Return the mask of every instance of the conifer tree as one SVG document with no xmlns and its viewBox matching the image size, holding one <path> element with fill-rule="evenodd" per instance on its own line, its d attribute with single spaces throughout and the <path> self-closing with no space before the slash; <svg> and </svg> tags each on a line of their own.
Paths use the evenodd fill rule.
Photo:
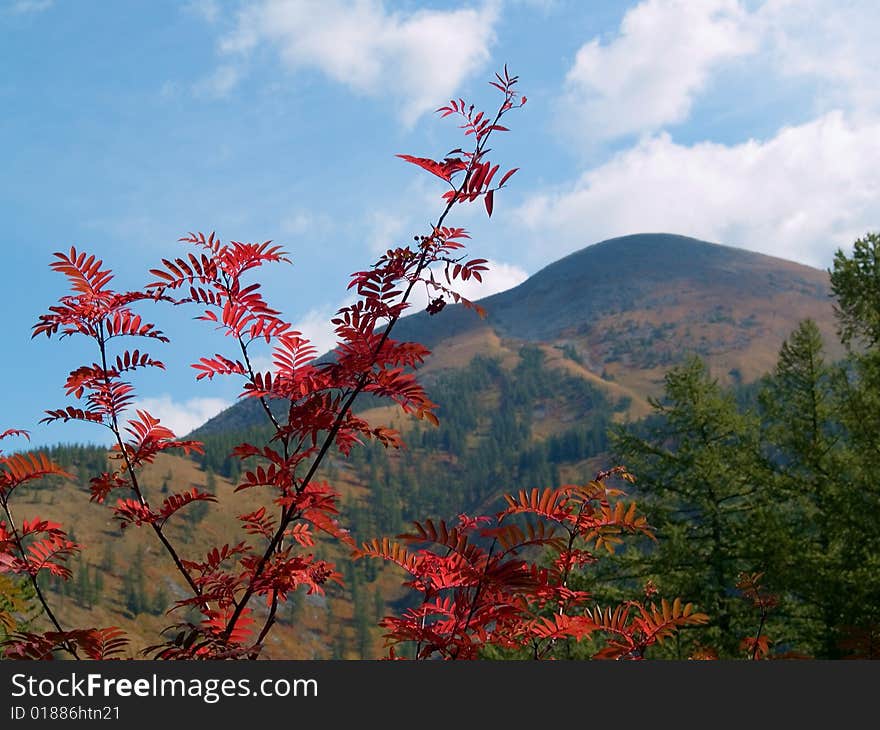
<svg viewBox="0 0 880 730">
<path fill-rule="evenodd" d="M 621 426 L 611 434 L 615 457 L 637 476 L 638 499 L 656 530 L 657 546 L 644 545 L 634 556 L 633 572 L 643 580 L 652 579 L 661 592 L 678 594 L 711 617 L 710 623 L 691 638 L 716 648 L 721 656 L 741 656 L 739 642 L 752 629 L 741 602 L 733 589 L 740 571 L 755 569 L 752 534 L 761 490 L 756 419 L 740 413 L 732 393 L 724 390 L 699 358 L 693 358 L 666 373 L 664 396 L 650 401 L 655 415 L 642 435 Z"/>
<path fill-rule="evenodd" d="M 774 372 L 765 378 L 758 396 L 767 461 L 771 466 L 768 482 L 773 495 L 765 510 L 764 538 L 757 543 L 765 549 L 761 565 L 768 588 L 775 591 L 783 602 L 782 610 L 789 617 L 777 640 L 789 639 L 796 648 L 827 659 L 838 657 L 838 632 L 854 589 L 847 566 L 853 535 L 850 514 L 851 477 L 844 447 L 845 439 L 834 382 L 835 369 L 825 363 L 823 339 L 815 322 L 805 319 L 782 345 Z"/>
</svg>

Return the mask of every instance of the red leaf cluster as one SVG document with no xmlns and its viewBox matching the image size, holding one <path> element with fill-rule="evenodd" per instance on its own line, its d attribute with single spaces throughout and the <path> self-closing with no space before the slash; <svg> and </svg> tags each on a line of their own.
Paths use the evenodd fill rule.
<svg viewBox="0 0 880 730">
<path fill-rule="evenodd" d="M 460 517 L 460 525 L 452 528 L 443 521 L 416 522 L 412 532 L 398 536 L 398 540 L 376 539 L 363 544 L 354 557 L 380 558 L 396 564 L 411 576 L 404 585 L 421 594 L 421 604 L 382 621 L 392 657 L 400 657 L 400 644 L 412 644 L 414 658 L 477 659 L 488 646 L 524 651 L 537 659 L 548 658 L 558 641 L 601 636 L 594 658 L 641 658 L 648 647 L 665 639 L 679 627 L 703 623 L 707 618 L 679 601 L 642 604 L 633 601 L 614 608 L 589 607 L 590 594 L 569 587 L 572 570 L 594 562 L 596 549 L 611 550 L 624 533 L 652 535 L 645 519 L 637 513 L 634 505 L 611 501 L 621 493 L 598 478 L 585 485 L 567 485 L 557 488 L 535 489 L 506 497 L 508 508 L 491 517 Z M 552 554 L 551 567 L 546 567 L 539 556 Z"/>
</svg>

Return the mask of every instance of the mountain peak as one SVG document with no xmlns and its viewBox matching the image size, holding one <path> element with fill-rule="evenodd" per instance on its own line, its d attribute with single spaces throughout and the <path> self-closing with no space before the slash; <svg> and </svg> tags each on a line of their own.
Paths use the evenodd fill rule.
<svg viewBox="0 0 880 730">
<path fill-rule="evenodd" d="M 690 292 L 695 296 L 680 298 L 694 300 L 698 292 L 716 307 L 726 297 L 732 302 L 738 298 L 768 300 L 792 293 L 827 303 L 829 294 L 827 273 L 801 264 L 738 248 L 667 233 L 641 233 L 604 240 L 574 252 L 548 265 L 516 287 L 480 300 L 488 315 L 488 324 L 500 334 L 530 340 L 553 339 L 611 312 L 627 309 L 651 309 L 660 304 L 670 304 L 675 298 L 675 289 Z M 422 312 L 399 322 L 394 336 L 404 339 L 418 339 L 430 347 L 455 332 L 480 326 L 479 320 L 461 307 L 450 307 L 435 322 Z"/>
<path fill-rule="evenodd" d="M 521 344 L 532 343 L 553 352 L 566 351 L 581 368 L 583 377 L 598 378 L 643 398 L 659 391 L 664 373 L 687 354 L 700 355 L 722 377 L 750 381 L 773 368 L 781 343 L 803 318 L 815 319 L 829 343 L 835 340 L 828 272 L 747 250 L 668 233 L 640 233 L 597 242 L 548 265 L 516 287 L 479 300 L 488 314 L 484 321 L 458 304 L 447 307 L 436 317 L 422 312 L 400 319 L 394 330 L 395 339 L 420 342 L 433 351 L 422 373 L 466 366 L 475 354 L 514 359 Z M 242 403 L 229 410 L 242 414 Z M 217 421 L 227 421 L 230 414 L 222 414 Z"/>
</svg>

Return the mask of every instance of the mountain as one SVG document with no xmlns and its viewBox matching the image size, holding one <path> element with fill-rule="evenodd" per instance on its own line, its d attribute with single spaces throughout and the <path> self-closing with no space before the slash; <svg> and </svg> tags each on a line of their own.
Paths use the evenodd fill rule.
<svg viewBox="0 0 880 730">
<path fill-rule="evenodd" d="M 349 521 L 363 537 L 397 533 L 408 520 L 429 516 L 450 519 L 461 511 L 492 510 L 501 492 L 582 479 L 609 465 L 607 432 L 612 423 L 637 420 L 651 412 L 649 398 L 661 394 L 665 372 L 692 353 L 704 357 L 714 375 L 725 384 L 746 385 L 773 368 L 782 343 L 804 317 L 815 320 L 826 337 L 830 358 L 841 354 L 834 335 L 835 324 L 827 272 L 753 252 L 668 234 L 643 234 L 608 240 L 582 249 L 542 269 L 519 286 L 479 301 L 488 314 L 484 320 L 460 306 L 448 306 L 436 317 L 423 312 L 399 320 L 393 338 L 420 341 L 433 351 L 418 374 L 438 409 L 438 429 L 404 416 L 394 407 L 365 396 L 354 405 L 370 422 L 400 429 L 408 448 L 390 452 L 374 446 L 354 450 L 347 459 L 332 459 L 327 466 L 363 489 L 347 506 Z M 265 416 L 252 399 L 235 404 L 192 434 L 207 446 L 201 465 L 235 481 L 242 465 L 228 454 L 241 441 L 260 441 L 266 436 Z"/>
<path fill-rule="evenodd" d="M 483 320 L 459 305 L 446 307 L 438 317 L 422 312 L 400 319 L 394 331 L 395 339 L 420 341 L 433 351 L 421 373 L 427 386 L 440 372 L 464 368 L 477 354 L 511 363 L 522 345 L 528 343 L 543 349 L 549 367 L 562 368 L 605 389 L 610 396 L 630 399 L 629 415 L 636 417 L 646 412 L 646 398 L 659 392 L 664 372 L 691 352 L 704 357 L 720 380 L 749 383 L 773 367 L 782 342 L 802 318 L 815 319 L 830 345 L 834 340 L 834 319 L 827 272 L 785 260 L 682 236 L 660 233 L 632 235 L 603 241 L 580 250 L 543 268 L 517 287 L 480 300 L 488 316 Z M 215 417 L 194 433 L 199 436 L 242 429 L 261 422 L 262 415 L 252 402 L 240 402 Z"/>
</svg>

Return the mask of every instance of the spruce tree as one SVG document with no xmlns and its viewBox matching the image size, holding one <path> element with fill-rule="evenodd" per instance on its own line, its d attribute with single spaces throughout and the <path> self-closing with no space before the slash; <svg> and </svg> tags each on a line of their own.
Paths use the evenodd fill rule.
<svg viewBox="0 0 880 730">
<path fill-rule="evenodd" d="M 678 595 L 712 617 L 709 626 L 692 632 L 689 643 L 711 644 L 723 657 L 741 656 L 739 642 L 754 629 L 752 618 L 734 589 L 740 571 L 755 570 L 754 520 L 761 493 L 757 422 L 752 415 L 740 413 L 732 393 L 724 390 L 709 372 L 703 361 L 695 357 L 666 373 L 664 396 L 651 400 L 653 416 L 639 434 L 633 428 L 617 427 L 611 435 L 617 462 L 625 464 L 636 477 L 637 499 L 655 528 L 658 542 L 630 555 L 630 573 L 643 580 L 652 579 L 663 595 Z"/>
<path fill-rule="evenodd" d="M 771 466 L 768 481 L 773 496 L 765 515 L 764 539 L 758 543 L 765 548 L 762 566 L 766 574 L 766 586 L 780 595 L 781 611 L 789 618 L 776 641 L 791 641 L 792 647 L 826 659 L 838 657 L 838 633 L 854 591 L 849 570 L 852 534 L 850 497 L 853 486 L 844 444 L 846 435 L 839 420 L 840 406 L 834 383 L 835 369 L 825 363 L 823 339 L 814 321 L 805 319 L 783 344 L 773 373 L 765 378 L 758 396 L 767 461 Z"/>
</svg>

